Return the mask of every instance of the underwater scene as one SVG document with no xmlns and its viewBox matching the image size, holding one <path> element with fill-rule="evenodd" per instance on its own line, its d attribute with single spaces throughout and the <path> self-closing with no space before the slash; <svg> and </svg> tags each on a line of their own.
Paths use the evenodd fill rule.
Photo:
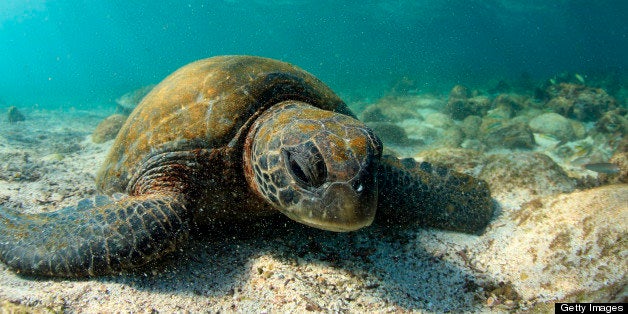
<svg viewBox="0 0 628 314">
<path fill-rule="evenodd" d="M 627 302 L 628 290 L 628 1 L 415 0 L 319 1 L 296 0 L 138 1 L 4 0 L 0 4 L 0 160 L 0 312 L 147 312 L 276 313 L 295 312 L 388 313 L 551 313 L 556 302 Z"/>
</svg>

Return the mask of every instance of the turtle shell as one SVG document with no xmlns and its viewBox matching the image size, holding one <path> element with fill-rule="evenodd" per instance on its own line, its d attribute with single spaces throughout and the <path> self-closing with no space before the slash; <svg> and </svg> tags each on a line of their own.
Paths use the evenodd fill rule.
<svg viewBox="0 0 628 314">
<path fill-rule="evenodd" d="M 125 192 L 130 179 L 150 154 L 156 152 L 190 150 L 202 148 L 208 149 L 242 145 L 242 137 L 247 135 L 245 130 L 260 113 L 283 100 L 299 100 L 320 108 L 353 116 L 349 109 L 331 89 L 311 74 L 291 64 L 271 59 L 252 56 L 220 56 L 193 62 L 175 71 L 152 89 L 130 115 L 118 134 L 96 180 L 98 188 L 105 193 Z"/>
</svg>

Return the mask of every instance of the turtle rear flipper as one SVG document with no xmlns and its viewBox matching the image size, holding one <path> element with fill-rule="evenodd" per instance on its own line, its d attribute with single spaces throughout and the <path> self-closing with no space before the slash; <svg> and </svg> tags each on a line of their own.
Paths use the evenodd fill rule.
<svg viewBox="0 0 628 314">
<path fill-rule="evenodd" d="M 105 196 L 98 196 L 80 201 L 76 206 L 66 207 L 55 212 L 34 214 L 25 214 L 0 207 L 0 259 L 16 271 L 26 274 L 71 277 L 90 276 L 113 273 L 145 264 L 171 251 L 188 236 L 189 214 L 181 197 L 173 193 L 131 196 L 118 200 Z"/>
<path fill-rule="evenodd" d="M 472 233 L 479 233 L 486 227 L 492 216 L 494 208 L 488 185 L 485 181 L 425 162 L 419 163 L 410 158 L 400 159 L 385 155 L 381 160 L 378 172 L 378 215 L 377 220 L 390 224 L 405 224 L 416 223 L 420 225 L 442 229 Z"/>
</svg>

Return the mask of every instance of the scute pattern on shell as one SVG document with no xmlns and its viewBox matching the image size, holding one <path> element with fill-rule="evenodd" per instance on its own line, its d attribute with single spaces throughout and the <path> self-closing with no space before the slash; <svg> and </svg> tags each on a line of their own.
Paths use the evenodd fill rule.
<svg viewBox="0 0 628 314">
<path fill-rule="evenodd" d="M 166 78 L 147 95 L 129 117 L 119 133 L 97 179 L 97 187 L 105 193 L 127 192 L 129 179 L 143 159 L 153 151 L 224 147 L 234 141 L 239 131 L 249 119 L 267 107 L 284 99 L 293 99 L 305 101 L 320 108 L 353 116 L 342 100 L 317 78 L 303 70 L 290 64 L 271 59 L 248 56 L 221 56 L 193 62 L 179 69 Z"/>
</svg>

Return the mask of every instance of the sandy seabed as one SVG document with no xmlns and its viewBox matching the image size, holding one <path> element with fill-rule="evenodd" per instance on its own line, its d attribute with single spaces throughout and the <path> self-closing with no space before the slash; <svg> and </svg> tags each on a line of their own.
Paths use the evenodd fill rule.
<svg viewBox="0 0 628 314">
<path fill-rule="evenodd" d="M 482 236 L 416 228 L 401 229 L 373 226 L 357 232 L 340 234 L 315 230 L 281 218 L 259 221 L 251 225 L 232 224 L 217 226 L 193 237 L 187 246 L 156 263 L 128 273 L 97 278 L 68 280 L 21 276 L 0 263 L 0 311 L 125 312 L 292 312 L 314 311 L 335 312 L 452 312 L 525 311 L 546 302 L 568 298 L 576 293 L 605 293 L 618 300 L 626 299 L 627 252 L 628 190 L 625 184 L 601 190 L 602 206 L 610 207 L 609 219 L 623 219 L 616 228 L 618 249 L 607 262 L 617 259 L 619 265 L 607 265 L 607 277 L 591 283 L 584 277 L 554 288 L 552 276 L 590 276 L 589 266 L 573 263 L 555 271 L 546 267 L 561 257 L 550 255 L 554 238 L 534 245 L 539 248 L 530 254 L 530 241 L 513 241 L 513 234 L 520 239 L 543 239 L 534 235 L 538 222 L 528 224 L 513 212 L 529 207 L 530 199 L 523 193 L 500 192 L 493 195 L 498 207 L 495 219 Z M 79 199 L 96 194 L 94 176 L 112 143 L 94 144 L 90 138 L 92 130 L 112 111 L 48 110 L 23 110 L 27 120 L 9 125 L 4 115 L 0 124 L 0 201 L 3 206 L 30 212 L 48 211 L 75 204 Z M 538 208 L 561 212 L 553 199 L 542 199 Z M 563 251 L 571 252 L 575 244 L 569 244 Z M 594 198 L 584 191 L 577 197 Z M 587 236 L 575 232 L 570 239 Z M 544 244 L 550 253 L 543 255 Z"/>
</svg>

